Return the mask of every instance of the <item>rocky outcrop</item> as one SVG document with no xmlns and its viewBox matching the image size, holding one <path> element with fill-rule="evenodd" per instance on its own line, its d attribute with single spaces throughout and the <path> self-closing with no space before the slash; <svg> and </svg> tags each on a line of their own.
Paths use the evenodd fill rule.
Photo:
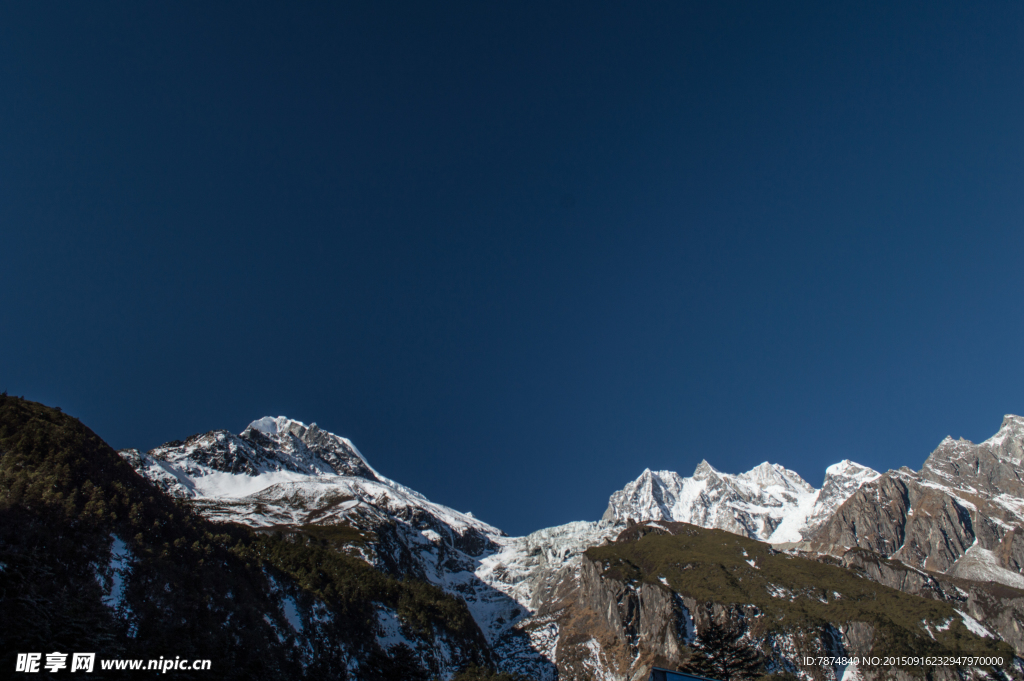
<svg viewBox="0 0 1024 681">
<path fill-rule="evenodd" d="M 835 681 L 842 678 L 860 678 L 865 680 L 900 679 L 907 681 L 918 678 L 906 671 L 886 668 L 852 668 L 838 664 L 831 666 L 803 665 L 806 656 L 860 657 L 878 654 L 875 623 L 863 621 L 829 623 L 810 630 L 788 630 L 769 623 L 769 618 L 755 606 L 714 602 L 702 602 L 676 593 L 669 587 L 649 582 L 629 582 L 610 577 L 599 564 L 583 556 L 581 578 L 571 606 L 562 613 L 563 630 L 558 655 L 559 680 L 570 681 L 597 678 L 618 681 L 646 679 L 651 666 L 674 668 L 686 662 L 692 654 L 689 644 L 713 622 L 727 627 L 744 629 L 749 645 L 760 649 L 770 673 L 796 674 L 817 681 Z M 871 561 L 869 556 L 862 556 L 860 561 L 850 560 L 850 566 L 860 569 L 870 566 L 890 571 L 890 576 L 909 571 Z M 961 678 L 955 671 L 935 668 L 930 678 L 950 681 Z M 588 632 L 586 636 L 572 635 L 582 621 Z M 591 677 L 596 661 L 601 665 L 602 675 Z M 928 580 L 924 579 L 918 586 L 921 591 L 928 591 Z M 906 586 L 907 575 L 899 577 Z"/>
<path fill-rule="evenodd" d="M 835 548 L 859 547 L 892 557 L 917 567 L 942 572 L 949 569 L 973 544 L 977 536 L 970 510 L 944 491 L 923 485 L 914 476 L 899 472 L 886 474 L 858 490 L 817 533 L 812 541 L 817 548 L 829 551 Z"/>
<path fill-rule="evenodd" d="M 811 510 L 800 531 L 801 537 L 808 537 L 829 520 L 837 509 L 863 485 L 880 477 L 876 471 L 849 460 L 844 460 L 827 468 L 824 481 Z"/>
<path fill-rule="evenodd" d="M 981 622 L 1014 648 L 1017 655 L 1024 656 L 1024 588 L 1014 588 L 999 582 L 959 578 L 953 569 L 950 574 L 919 570 L 897 560 L 891 560 L 865 549 L 855 548 L 846 552 L 839 558 L 817 555 L 819 561 L 841 565 L 875 582 L 910 594 L 947 602 Z M 814 553 L 806 553 L 807 557 L 815 557 Z"/>
<path fill-rule="evenodd" d="M 900 562 L 886 559 L 878 554 L 860 549 L 855 549 L 846 552 L 838 562 L 842 565 L 882 585 L 910 594 L 938 600 L 958 601 L 963 599 L 955 597 L 959 594 L 954 590 L 944 586 L 933 574 L 911 568 Z"/>
<path fill-rule="evenodd" d="M 998 432 L 992 437 L 977 445 L 963 439 L 945 438 L 926 461 L 921 471 L 921 478 L 945 486 L 990 497 L 1002 494 L 1019 499 L 1024 499 L 1024 479 L 1021 472 L 1021 464 L 1024 457 L 1024 416 L 1006 415 Z"/>
<path fill-rule="evenodd" d="M 694 626 L 682 601 L 669 588 L 649 583 L 631 584 L 602 577 L 600 568 L 593 561 L 583 557 L 578 601 L 581 606 L 599 614 L 608 628 L 633 659 L 639 657 L 641 641 L 644 646 L 644 653 L 675 661 L 681 661 L 685 658 L 682 644 L 688 630 L 692 631 Z"/>
<path fill-rule="evenodd" d="M 920 473 L 905 468 L 887 473 L 861 487 L 849 497 L 823 525 L 809 537 L 811 549 L 840 556 L 852 546 L 869 550 L 921 569 L 981 581 L 994 581 L 1013 586 L 1024 586 L 1024 537 L 1020 536 L 1024 520 L 1024 485 L 1019 467 L 1024 450 L 1024 418 L 1007 415 L 998 433 L 979 445 L 947 437 L 927 459 Z"/>
<path fill-rule="evenodd" d="M 1024 656 L 1024 589 L 1009 587 L 998 582 L 971 580 L 915 570 L 895 561 L 890 561 L 865 551 L 853 550 L 843 556 L 842 563 L 876 582 L 905 592 L 951 603 L 957 608 L 981 622 L 1014 648 L 1017 656 Z"/>
<path fill-rule="evenodd" d="M 885 474 L 875 481 L 861 487 L 839 507 L 831 519 L 824 524 L 810 539 L 812 549 L 821 552 L 843 553 L 847 548 L 858 547 L 888 556 L 898 550 L 904 543 L 908 512 L 910 507 L 910 493 L 906 483 L 901 477 Z"/>
</svg>

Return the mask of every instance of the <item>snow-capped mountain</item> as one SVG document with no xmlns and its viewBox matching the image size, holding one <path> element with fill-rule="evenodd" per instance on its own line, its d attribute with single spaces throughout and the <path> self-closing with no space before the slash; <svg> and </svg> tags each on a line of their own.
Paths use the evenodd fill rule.
<svg viewBox="0 0 1024 681">
<path fill-rule="evenodd" d="M 349 476 L 372 480 L 381 479 L 349 440 L 324 431 L 317 427 L 283 417 L 265 417 L 251 423 L 240 435 L 220 430 L 192 436 L 185 441 L 169 442 L 147 453 L 123 449 L 122 454 L 139 471 L 173 496 L 192 498 L 233 498 L 257 492 L 276 483 L 328 476 Z"/>
<path fill-rule="evenodd" d="M 932 567 L 915 558 L 895 553 L 900 521 L 910 530 L 917 512 L 922 518 L 938 509 L 942 518 L 963 518 L 971 498 L 985 506 L 959 525 L 925 523 L 960 542 L 943 564 L 950 575 L 972 579 L 996 579 L 1012 586 L 1024 581 L 1016 564 L 1009 564 L 1002 556 L 1024 563 L 1024 554 L 1012 528 L 1024 504 L 1016 493 L 1024 421 L 1009 417 L 1000 433 L 981 445 L 944 440 L 919 475 L 908 469 L 882 474 L 848 460 L 828 467 L 820 490 L 780 465 L 764 463 L 742 474 L 721 473 L 704 460 L 688 479 L 670 471 L 646 471 L 612 496 L 600 522 L 575 522 L 513 538 L 472 516 L 436 503 L 375 471 L 349 440 L 285 417 L 265 417 L 250 424 L 240 435 L 218 430 L 148 451 L 124 450 L 120 454 L 139 472 L 173 495 L 188 499 L 205 517 L 294 533 L 337 526 L 363 539 L 347 541 L 342 549 L 385 572 L 430 582 L 463 599 L 504 671 L 524 673 L 541 681 L 576 677 L 575 666 L 599 668 L 603 647 L 581 626 L 581 605 L 588 588 L 583 570 L 586 550 L 622 540 L 643 523 L 656 530 L 664 523 L 688 523 L 782 545 L 841 556 L 848 546 L 861 546 L 916 566 Z M 881 531 L 877 542 L 858 528 L 891 526 L 894 532 Z M 910 488 L 949 500 L 937 506 Z M 888 507 L 902 499 L 912 500 L 901 515 Z M 400 635 L 382 624 L 381 640 Z"/>
<path fill-rule="evenodd" d="M 522 606 L 475 575 L 482 558 L 500 549 L 496 541 L 506 537 L 500 530 L 466 514 L 439 504 L 375 471 L 349 440 L 287 417 L 265 417 L 252 422 L 239 436 L 222 430 L 194 436 L 183 442 L 170 442 L 146 453 L 124 449 L 120 453 L 136 470 L 174 496 L 190 498 L 203 515 L 211 519 L 238 522 L 257 527 L 347 526 L 374 538 L 373 542 L 353 543 L 351 551 L 385 572 L 421 578 L 463 598 L 484 634 L 492 642 L 527 612 Z"/>
<path fill-rule="evenodd" d="M 551 602 L 556 590 L 578 582 L 581 553 L 614 537 L 622 529 L 611 522 L 578 522 L 539 531 L 525 537 L 511 537 L 472 516 L 434 502 L 374 470 L 350 440 L 286 417 L 265 417 L 252 422 L 239 436 L 223 430 L 193 436 L 182 442 L 169 442 L 145 454 L 134 449 L 119 452 L 136 470 L 175 497 L 186 498 L 208 519 L 277 529 L 342 526 L 360 531 L 373 541 L 353 542 L 346 550 L 387 573 L 426 580 L 463 599 L 488 642 L 502 659 L 503 668 L 543 680 L 557 677 L 552 661 L 557 640 L 557 625 L 538 613 Z"/>
<path fill-rule="evenodd" d="M 611 496 L 604 520 L 618 522 L 669 521 L 690 523 L 704 527 L 722 529 L 755 539 L 777 543 L 800 541 L 828 518 L 833 511 L 861 485 L 880 476 L 876 471 L 846 460 L 828 467 L 822 489 L 815 489 L 796 473 L 776 464 L 765 462 L 744 473 L 733 475 L 717 471 L 706 460 L 700 463 L 691 477 L 685 478 L 672 471 L 644 471 L 639 478 Z"/>
<path fill-rule="evenodd" d="M 349 440 L 287 417 L 265 417 L 251 423 L 239 436 L 222 430 L 194 436 L 183 442 L 170 442 L 144 454 L 135 449 L 120 452 L 134 467 L 174 496 L 194 499 L 207 515 L 260 527 L 277 525 L 330 524 L 364 516 L 372 509 L 408 519 L 424 512 L 455 533 L 446 541 L 479 551 L 485 542 L 482 538 L 504 536 L 501 531 L 467 514 L 431 502 L 419 493 L 377 473 Z"/>
<path fill-rule="evenodd" d="M 552 662 L 558 627 L 541 613 L 557 597 L 556 591 L 578 583 L 581 554 L 588 548 L 610 540 L 622 530 L 613 522 L 578 522 L 539 531 L 524 537 L 511 537 L 472 516 L 436 503 L 375 471 L 350 440 L 286 417 L 265 417 L 252 422 L 240 435 L 221 430 L 194 436 L 183 442 L 170 442 L 146 453 L 128 449 L 119 452 L 134 468 L 173 496 L 190 499 L 201 514 L 212 520 L 239 522 L 250 526 L 281 529 L 320 526 L 343 526 L 358 530 L 374 540 L 353 543 L 348 550 L 378 568 L 395 575 L 411 576 L 435 584 L 464 599 L 483 634 L 503 661 L 504 668 L 543 680 L 557 677 Z"/>
<path fill-rule="evenodd" d="M 647 471 L 612 497 L 602 522 L 581 522 L 543 529 L 525 537 L 511 537 L 471 516 L 436 503 L 375 471 L 350 440 L 280 415 L 255 420 L 240 435 L 218 430 L 165 444 L 147 453 L 127 449 L 120 453 L 141 473 L 173 495 L 190 499 L 205 517 L 261 527 L 300 527 L 308 525 L 344 525 L 374 536 L 375 541 L 352 545 L 351 550 L 379 569 L 424 579 L 464 598 L 487 639 L 495 645 L 519 623 L 544 609 L 554 598 L 557 587 L 578 581 L 581 554 L 588 548 L 613 539 L 628 523 L 649 520 L 681 521 L 774 541 L 799 541 L 801 531 L 826 517 L 860 484 L 878 473 L 848 461 L 830 467 L 821 492 L 782 466 L 764 463 L 741 475 L 723 474 L 704 460 L 690 479 L 674 473 Z M 551 637 L 537 626 L 526 629 L 532 643 L 518 653 L 529 658 Z M 544 676 L 536 664 L 529 671 Z"/>
</svg>

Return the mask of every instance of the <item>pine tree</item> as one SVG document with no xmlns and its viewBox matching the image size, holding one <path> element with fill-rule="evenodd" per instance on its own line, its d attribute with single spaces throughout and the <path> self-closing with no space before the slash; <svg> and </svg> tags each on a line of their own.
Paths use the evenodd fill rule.
<svg viewBox="0 0 1024 681">
<path fill-rule="evenodd" d="M 741 640 L 745 632 L 742 627 L 728 627 L 718 624 L 709 614 L 709 625 L 697 635 L 694 645 L 694 656 L 683 666 L 682 671 L 723 681 L 747 680 L 757 678 L 763 671 L 763 662 L 761 653 L 752 645 Z"/>
</svg>

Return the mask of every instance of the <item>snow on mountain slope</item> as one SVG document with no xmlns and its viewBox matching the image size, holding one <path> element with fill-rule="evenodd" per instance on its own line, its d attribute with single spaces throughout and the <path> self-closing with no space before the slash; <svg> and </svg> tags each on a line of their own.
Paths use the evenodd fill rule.
<svg viewBox="0 0 1024 681">
<path fill-rule="evenodd" d="M 475 573 L 478 578 L 516 602 L 521 610 L 502 634 L 494 639 L 494 651 L 501 661 L 501 670 L 543 681 L 553 681 L 560 677 L 554 665 L 560 637 L 557 613 L 564 607 L 563 602 L 579 586 L 583 552 L 593 546 L 601 545 L 615 538 L 624 528 L 608 521 L 594 522 L 579 521 L 540 530 L 524 537 L 506 537 L 495 539 L 498 550 L 482 557 Z"/>
<path fill-rule="evenodd" d="M 301 480 L 311 477 L 346 475 L 375 480 L 380 478 L 349 440 L 285 417 L 265 417 L 251 423 L 239 436 L 222 430 L 192 436 L 185 441 L 169 442 L 146 453 L 126 449 L 121 454 L 141 473 L 155 482 L 170 494 L 181 497 L 218 498 L 245 496 L 280 482 Z"/>
<path fill-rule="evenodd" d="M 375 480 L 346 476 L 326 476 L 275 484 L 246 497 L 227 499 L 197 499 L 194 503 L 203 515 L 214 520 L 241 522 L 256 527 L 290 527 L 343 525 L 358 529 L 374 539 L 355 547 L 357 554 L 372 565 L 392 574 L 413 577 L 435 584 L 465 600 L 474 618 L 487 638 L 492 642 L 528 611 L 515 600 L 476 575 L 481 561 L 501 547 L 499 543 L 507 539 L 501 531 L 471 516 L 432 502 L 421 495 L 383 478 Z"/>
<path fill-rule="evenodd" d="M 533 626 L 524 634 L 513 630 L 517 623 L 531 615 L 567 571 L 579 570 L 579 555 L 587 548 L 615 534 L 609 523 L 575 523 L 511 539 L 498 529 L 471 516 L 436 503 L 375 471 L 349 440 L 285 417 L 266 417 L 253 422 L 240 435 L 216 431 L 165 444 L 147 453 L 127 449 L 119 452 L 139 472 L 173 495 L 190 499 L 200 513 L 213 520 L 240 522 L 254 527 L 295 528 L 341 525 L 356 529 L 373 540 L 354 544 L 347 549 L 385 572 L 422 579 L 463 598 L 488 641 L 508 659 L 509 668 L 532 674 L 536 679 L 553 678 L 553 667 L 542 652 L 553 645 L 551 627 Z"/>
<path fill-rule="evenodd" d="M 877 472 L 847 460 L 829 467 L 821 490 L 815 489 L 796 473 L 776 464 L 763 463 L 747 472 L 735 475 L 720 472 L 703 460 L 690 478 L 684 478 L 671 471 L 644 471 L 639 478 L 611 496 L 604 520 L 618 522 L 640 522 L 650 520 L 686 522 L 704 527 L 722 529 L 751 538 L 778 543 L 801 541 L 808 532 L 824 522 L 833 511 L 862 484 L 879 476 Z"/>
<path fill-rule="evenodd" d="M 474 575 L 481 558 L 499 549 L 495 541 L 505 538 L 504 532 L 469 515 L 432 502 L 422 495 L 375 472 L 349 440 L 285 417 L 266 417 L 253 422 L 238 436 L 222 430 L 194 436 L 183 442 L 170 442 L 147 453 L 127 449 L 119 452 L 136 470 L 174 496 L 190 498 L 203 515 L 211 519 L 239 522 L 256 527 L 287 527 L 347 525 L 375 539 L 353 547 L 353 551 L 380 569 L 429 581 L 464 598 L 485 635 L 493 640 L 527 612 L 514 600 Z"/>
<path fill-rule="evenodd" d="M 585 550 L 610 540 L 620 533 L 624 527 L 608 521 L 594 522 L 580 521 L 543 529 L 523 537 L 507 537 L 495 539 L 499 549 L 481 559 L 476 575 L 484 581 L 507 594 L 528 609 L 534 612 L 551 601 L 552 591 L 567 575 L 566 570 L 577 575 L 580 564 L 579 558 Z"/>
</svg>

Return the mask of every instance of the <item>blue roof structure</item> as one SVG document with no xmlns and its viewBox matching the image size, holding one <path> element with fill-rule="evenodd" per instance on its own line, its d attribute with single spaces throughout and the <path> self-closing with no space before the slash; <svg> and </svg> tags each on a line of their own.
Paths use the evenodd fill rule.
<svg viewBox="0 0 1024 681">
<path fill-rule="evenodd" d="M 718 681 L 707 677 L 693 675 L 682 672 L 669 670 L 655 667 L 651 672 L 648 681 Z"/>
</svg>

